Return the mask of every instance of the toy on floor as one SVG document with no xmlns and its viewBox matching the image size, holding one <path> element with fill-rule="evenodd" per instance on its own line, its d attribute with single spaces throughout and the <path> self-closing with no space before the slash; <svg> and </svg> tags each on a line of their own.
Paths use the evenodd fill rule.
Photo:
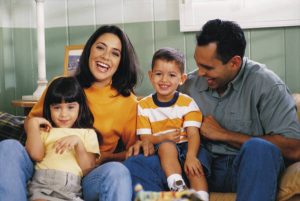
<svg viewBox="0 0 300 201">
<path fill-rule="evenodd" d="M 135 187 L 136 196 L 135 201 L 200 201 L 202 200 L 198 198 L 194 190 L 186 190 L 178 192 L 167 191 L 157 192 L 148 191 L 144 191 L 142 186 L 139 184 L 138 183 Z"/>
</svg>

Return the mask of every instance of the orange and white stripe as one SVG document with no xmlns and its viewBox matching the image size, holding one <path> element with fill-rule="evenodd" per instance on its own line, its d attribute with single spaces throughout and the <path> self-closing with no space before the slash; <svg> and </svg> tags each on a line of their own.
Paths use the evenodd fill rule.
<svg viewBox="0 0 300 201">
<path fill-rule="evenodd" d="M 179 96 L 175 104 L 169 107 L 160 107 L 155 104 L 151 95 L 148 96 L 139 101 L 138 108 L 137 134 L 138 135 L 161 135 L 179 129 L 183 132 L 181 132 L 182 137 L 179 143 L 187 141 L 186 133 L 185 128 L 191 126 L 200 128 L 202 120 L 202 114 L 199 109 L 197 105 L 193 99 L 185 94 L 179 93 Z"/>
</svg>

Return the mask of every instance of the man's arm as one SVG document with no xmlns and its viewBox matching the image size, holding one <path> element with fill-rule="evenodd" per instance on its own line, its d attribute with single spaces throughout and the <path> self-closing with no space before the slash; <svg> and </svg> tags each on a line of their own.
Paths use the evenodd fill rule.
<svg viewBox="0 0 300 201">
<path fill-rule="evenodd" d="M 239 148 L 248 140 L 253 137 L 245 134 L 230 131 L 220 126 L 220 125 L 212 116 L 208 116 L 203 119 L 202 125 L 200 129 L 202 135 L 206 138 L 213 141 L 218 141 L 226 143 L 238 148 Z M 280 134 L 274 134 L 270 135 L 258 136 L 268 141 L 269 141 L 279 147 L 284 157 L 290 160 L 295 161 L 300 161 L 300 140 L 288 138 Z"/>
</svg>

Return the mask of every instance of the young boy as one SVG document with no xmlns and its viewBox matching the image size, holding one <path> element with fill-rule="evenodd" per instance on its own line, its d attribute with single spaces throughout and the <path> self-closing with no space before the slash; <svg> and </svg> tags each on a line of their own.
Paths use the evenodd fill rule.
<svg viewBox="0 0 300 201">
<path fill-rule="evenodd" d="M 200 145 L 200 137 L 199 130 L 202 120 L 202 114 L 197 105 L 192 98 L 177 91 L 178 86 L 184 82 L 186 78 L 184 63 L 184 57 L 182 53 L 172 48 L 162 48 L 155 52 L 152 61 L 152 70 L 148 72 L 150 80 L 156 92 L 146 97 L 139 101 L 138 108 L 137 134 L 143 140 L 147 139 L 154 144 L 160 159 L 162 168 L 166 176 L 169 189 L 173 191 L 181 191 L 187 189 L 186 185 L 182 176 L 182 166 L 189 181 L 191 188 L 197 191 L 198 197 L 204 201 L 208 201 L 209 197 L 207 191 L 207 184 L 205 176 L 198 157 L 197 158 Z"/>
</svg>

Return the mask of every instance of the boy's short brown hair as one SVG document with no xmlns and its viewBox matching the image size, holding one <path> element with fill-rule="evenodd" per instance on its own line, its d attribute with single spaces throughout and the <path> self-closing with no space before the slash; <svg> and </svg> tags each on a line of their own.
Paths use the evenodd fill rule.
<svg viewBox="0 0 300 201">
<path fill-rule="evenodd" d="M 168 62 L 174 61 L 177 65 L 178 64 L 180 72 L 183 73 L 185 73 L 185 61 L 184 54 L 182 53 L 178 50 L 174 48 L 166 47 L 165 47 L 156 51 L 153 56 L 152 61 L 151 68 L 153 69 L 154 66 L 156 61 L 159 60 L 164 60 Z"/>
</svg>

